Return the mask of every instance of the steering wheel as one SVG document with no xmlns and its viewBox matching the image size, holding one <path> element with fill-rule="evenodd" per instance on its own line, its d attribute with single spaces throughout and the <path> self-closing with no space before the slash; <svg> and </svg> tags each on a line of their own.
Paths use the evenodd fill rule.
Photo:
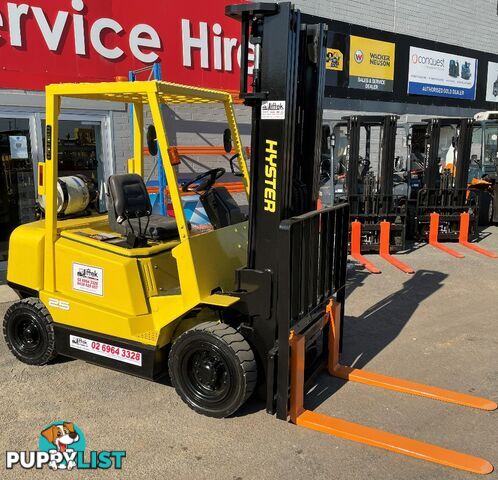
<svg viewBox="0 0 498 480">
<path fill-rule="evenodd" d="M 223 168 L 217 168 L 209 170 L 203 173 L 186 183 L 182 184 L 182 192 L 200 192 L 209 190 L 215 183 L 217 179 L 223 176 L 227 171 Z"/>
</svg>

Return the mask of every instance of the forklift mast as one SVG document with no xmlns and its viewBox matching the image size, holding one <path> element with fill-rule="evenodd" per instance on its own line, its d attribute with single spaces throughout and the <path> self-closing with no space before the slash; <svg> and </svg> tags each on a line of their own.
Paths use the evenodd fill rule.
<svg viewBox="0 0 498 480">
<path fill-rule="evenodd" d="M 394 252 L 404 248 L 405 237 L 406 207 L 408 192 L 408 179 L 406 183 L 406 192 L 396 193 L 394 179 L 397 127 L 398 115 L 353 115 L 342 118 L 347 124 L 348 145 L 346 181 L 346 196 L 350 206 L 351 222 L 361 222 L 361 251 L 366 252 L 371 251 L 375 252 L 380 251 L 381 238 L 381 222 L 390 222 L 389 244 Z M 380 129 L 380 136 L 378 144 L 379 152 L 379 161 L 372 170 L 372 134 L 374 129 Z M 365 154 L 362 160 L 362 150 Z"/>
<path fill-rule="evenodd" d="M 393 186 L 396 144 L 397 122 L 397 117 L 392 115 L 384 117 L 382 144 L 380 174 L 380 178 L 378 179 L 379 189 L 379 194 L 383 197 L 381 211 L 382 214 L 386 214 L 392 211 L 393 191 Z"/>
<path fill-rule="evenodd" d="M 470 163 L 472 140 L 472 131 L 475 121 L 469 118 L 455 119 L 448 118 L 444 119 L 435 118 L 427 120 L 426 153 L 426 162 L 424 176 L 424 184 L 426 188 L 431 189 L 437 188 L 439 173 L 439 165 L 440 161 L 439 154 L 441 127 L 448 126 L 455 126 L 457 130 L 456 145 L 456 167 L 454 175 L 454 181 L 452 187 L 456 190 L 465 190 L 467 186 Z"/>
<path fill-rule="evenodd" d="M 319 191 L 322 138 L 322 118 L 325 77 L 326 37 L 327 26 L 323 24 L 307 24 L 302 21 L 301 13 L 289 3 L 279 3 L 258 3 L 228 6 L 225 14 L 241 21 L 241 73 L 240 96 L 248 106 L 252 106 L 251 185 L 249 215 L 248 265 L 236 272 L 236 294 L 241 300 L 234 305 L 244 319 L 241 329 L 263 358 L 267 390 L 267 411 L 283 419 L 288 416 L 289 364 L 289 332 L 314 327 L 314 340 L 308 344 L 318 363 L 326 357 L 326 343 L 319 333 L 322 328 L 326 305 L 345 282 L 348 205 L 317 210 Z M 249 42 L 254 46 L 253 72 L 250 78 Z"/>
<path fill-rule="evenodd" d="M 365 160 L 371 163 L 371 131 L 373 127 L 381 127 L 382 135 L 380 143 L 380 162 L 377 175 L 375 192 L 381 200 L 379 204 L 380 209 L 379 214 L 389 214 L 392 209 L 393 185 L 397 123 L 397 116 L 390 115 L 386 116 L 358 116 L 342 117 L 348 123 L 349 147 L 347 182 L 347 190 L 350 195 L 351 213 L 360 213 L 357 196 L 362 194 L 361 183 L 363 179 L 359 177 L 359 173 L 361 150 L 361 129 L 364 128 L 366 133 L 365 144 Z"/>
<path fill-rule="evenodd" d="M 427 189 L 435 189 L 437 185 L 437 180 L 439 176 L 439 149 L 441 128 L 440 119 L 432 119 L 428 121 L 427 127 L 425 151 L 426 152 L 425 159 L 424 184 Z"/>
<path fill-rule="evenodd" d="M 467 118 L 460 121 L 459 125 L 457 147 L 457 157 L 455 177 L 454 186 L 456 192 L 461 191 L 467 188 L 469 172 L 471 161 L 472 135 L 474 120 L 469 118 Z"/>
<path fill-rule="evenodd" d="M 318 198 L 321 151 L 322 108 L 325 79 L 325 69 L 321 62 L 325 54 L 327 25 L 323 24 L 309 25 L 302 23 L 300 11 L 292 8 L 290 3 L 256 3 L 249 5 L 231 6 L 226 10 L 230 16 L 240 18 L 242 23 L 241 83 L 240 97 L 253 108 L 252 133 L 252 151 L 256 160 L 253 168 L 249 222 L 249 245 L 248 268 L 256 269 L 267 268 L 273 263 L 273 254 L 267 247 L 273 245 L 274 235 L 281 221 L 316 208 Z M 249 42 L 254 45 L 255 55 L 251 85 L 249 87 Z"/>
</svg>

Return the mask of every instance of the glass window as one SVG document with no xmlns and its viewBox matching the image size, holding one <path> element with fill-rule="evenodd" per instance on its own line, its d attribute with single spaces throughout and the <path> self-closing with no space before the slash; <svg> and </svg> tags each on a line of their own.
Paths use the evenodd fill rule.
<svg viewBox="0 0 498 480">
<path fill-rule="evenodd" d="M 498 126 L 492 125 L 486 125 L 484 131 L 484 159 L 483 163 L 484 169 L 487 165 L 492 167 L 491 171 L 493 171 L 495 167 L 497 161 L 498 153 Z"/>
<path fill-rule="evenodd" d="M 0 118 L 0 270 L 4 270 L 6 265 L 8 249 L 8 241 L 10 234 L 14 228 L 21 224 L 35 220 L 35 191 L 29 127 L 29 120 L 22 118 Z"/>
<path fill-rule="evenodd" d="M 440 138 L 438 155 L 442 167 L 456 164 L 455 163 L 456 157 L 456 149 L 454 144 L 456 132 L 454 126 L 442 126 L 440 130 Z"/>
<path fill-rule="evenodd" d="M 97 184 L 100 195 L 100 208 L 102 212 L 106 210 L 104 194 L 103 196 L 105 182 L 104 175 L 102 143 L 102 130 L 100 121 L 63 120 L 59 120 L 58 165 L 58 177 L 82 175 L 92 180 Z M 42 120 L 43 140 L 45 146 L 45 120 Z"/>
</svg>

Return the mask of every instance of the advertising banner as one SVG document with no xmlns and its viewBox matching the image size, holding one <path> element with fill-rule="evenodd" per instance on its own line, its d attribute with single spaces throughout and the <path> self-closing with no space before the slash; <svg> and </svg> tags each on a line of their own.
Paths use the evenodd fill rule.
<svg viewBox="0 0 498 480">
<path fill-rule="evenodd" d="M 329 70 L 339 71 L 343 71 L 344 67 L 344 58 L 343 54 L 339 49 L 327 48 L 326 57 L 326 69 Z"/>
<path fill-rule="evenodd" d="M 111 81 L 117 76 L 128 76 L 129 70 L 136 69 L 161 61 L 163 78 L 168 81 L 237 91 L 240 77 L 240 23 L 225 16 L 225 5 L 244 2 L 244 0 L 211 0 L 207 2 L 175 2 L 160 0 L 150 0 L 146 3 L 117 0 L 26 0 L 22 2 L 0 2 L 0 51 L 1 57 L 0 88 L 42 90 L 47 84 L 65 82 Z"/>
<path fill-rule="evenodd" d="M 349 88 L 393 92 L 394 76 L 395 44 L 351 35 L 350 40 L 349 79 Z"/>
<path fill-rule="evenodd" d="M 471 100 L 475 100 L 477 80 L 478 59 L 425 49 L 411 46 L 410 51 L 408 86 L 408 94 L 442 97 Z"/>
<path fill-rule="evenodd" d="M 498 102 L 498 63 L 492 62 L 488 62 L 487 86 L 486 91 L 486 101 L 491 102 Z"/>
<path fill-rule="evenodd" d="M 326 85 L 328 86 L 346 88 L 348 87 L 349 68 L 348 66 L 349 62 L 348 58 L 349 35 L 339 32 L 335 32 L 331 29 L 329 29 L 327 37 L 326 64 Z"/>
</svg>

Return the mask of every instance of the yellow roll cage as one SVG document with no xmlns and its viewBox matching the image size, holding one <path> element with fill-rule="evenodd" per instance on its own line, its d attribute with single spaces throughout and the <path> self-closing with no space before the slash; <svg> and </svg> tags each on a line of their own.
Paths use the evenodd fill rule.
<svg viewBox="0 0 498 480">
<path fill-rule="evenodd" d="M 154 81 L 85 83 L 52 84 L 46 87 L 46 131 L 45 162 L 39 164 L 38 193 L 45 196 L 45 245 L 44 280 L 45 290 L 54 291 L 55 285 L 55 244 L 57 236 L 58 122 L 62 97 L 133 104 L 133 125 L 134 147 L 133 157 L 128 163 L 128 171 L 143 176 L 144 164 L 144 106 L 149 105 L 157 134 L 157 141 L 163 157 L 163 163 L 178 229 L 180 242 L 188 241 L 189 235 L 176 173 L 169 155 L 169 142 L 165 124 L 161 111 L 161 104 L 223 104 L 238 160 L 246 195 L 249 197 L 249 173 L 235 117 L 231 95 L 226 92 L 154 80 Z"/>
</svg>

